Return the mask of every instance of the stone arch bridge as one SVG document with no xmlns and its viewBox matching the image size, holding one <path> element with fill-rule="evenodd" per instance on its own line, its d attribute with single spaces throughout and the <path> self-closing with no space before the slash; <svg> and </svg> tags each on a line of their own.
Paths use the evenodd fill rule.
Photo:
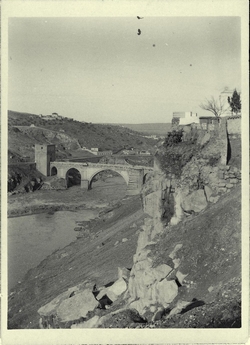
<svg viewBox="0 0 250 345">
<path fill-rule="evenodd" d="M 81 188 L 89 190 L 94 177 L 99 173 L 106 170 L 110 170 L 115 172 L 119 174 L 123 177 L 127 184 L 127 194 L 131 195 L 140 193 L 141 188 L 145 181 L 146 174 L 151 171 L 153 171 L 152 167 L 137 166 L 116 164 L 105 164 L 85 162 L 64 162 L 54 161 L 50 163 L 50 175 L 57 175 L 58 178 L 64 178 L 67 184 L 67 174 L 70 169 L 77 169 L 81 176 Z"/>
</svg>

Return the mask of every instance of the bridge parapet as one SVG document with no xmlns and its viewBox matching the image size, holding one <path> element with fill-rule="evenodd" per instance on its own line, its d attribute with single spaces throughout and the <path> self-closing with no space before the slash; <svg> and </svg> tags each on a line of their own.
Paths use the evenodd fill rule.
<svg viewBox="0 0 250 345">
<path fill-rule="evenodd" d="M 101 167 L 107 169 L 109 167 L 111 169 L 119 169 L 119 168 L 123 170 L 142 170 L 153 171 L 154 169 L 153 167 L 149 167 L 136 165 L 133 166 L 128 164 L 128 165 L 115 164 L 111 164 L 95 163 L 89 163 L 88 161 L 88 166 L 96 166 Z"/>
</svg>

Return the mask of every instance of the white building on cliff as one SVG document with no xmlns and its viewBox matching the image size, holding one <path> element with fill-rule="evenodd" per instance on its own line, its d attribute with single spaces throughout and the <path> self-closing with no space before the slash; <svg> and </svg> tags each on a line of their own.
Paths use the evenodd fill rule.
<svg viewBox="0 0 250 345">
<path fill-rule="evenodd" d="M 199 123 L 199 119 L 197 113 L 189 112 L 173 112 L 173 116 L 172 123 L 176 122 L 174 123 L 180 122 L 177 124 L 182 125 L 187 125 L 193 123 Z"/>
</svg>

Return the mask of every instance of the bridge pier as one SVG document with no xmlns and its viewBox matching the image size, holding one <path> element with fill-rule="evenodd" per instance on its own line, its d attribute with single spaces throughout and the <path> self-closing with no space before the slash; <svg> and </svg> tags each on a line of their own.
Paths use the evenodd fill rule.
<svg viewBox="0 0 250 345">
<path fill-rule="evenodd" d="M 83 189 L 88 190 L 89 188 L 89 180 L 81 180 L 81 186 L 79 186 Z"/>
</svg>

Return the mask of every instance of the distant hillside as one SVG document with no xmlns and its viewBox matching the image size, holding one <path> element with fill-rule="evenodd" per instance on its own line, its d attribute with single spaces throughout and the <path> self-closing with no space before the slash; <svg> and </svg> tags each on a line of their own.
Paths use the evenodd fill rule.
<svg viewBox="0 0 250 345">
<path fill-rule="evenodd" d="M 145 138 L 140 134 L 128 128 L 112 125 L 96 124 L 81 122 L 66 118 L 62 120 L 57 119 L 48 121 L 34 114 L 22 113 L 9 110 L 8 115 L 9 131 L 8 136 L 9 144 L 9 154 L 15 157 L 21 157 L 25 156 L 34 157 L 34 144 L 39 143 L 56 144 L 57 153 L 57 157 L 64 158 L 77 155 L 79 158 L 79 151 L 84 147 L 88 148 L 97 147 L 103 150 L 111 150 L 116 151 L 122 148 L 126 148 L 133 147 L 140 150 L 148 150 L 154 153 L 156 142 L 154 139 Z"/>
<path fill-rule="evenodd" d="M 171 129 L 171 123 L 147 123 L 143 124 L 121 124 L 119 125 L 130 129 L 135 131 L 151 135 L 155 135 L 166 136 L 167 132 L 169 132 Z"/>
</svg>

